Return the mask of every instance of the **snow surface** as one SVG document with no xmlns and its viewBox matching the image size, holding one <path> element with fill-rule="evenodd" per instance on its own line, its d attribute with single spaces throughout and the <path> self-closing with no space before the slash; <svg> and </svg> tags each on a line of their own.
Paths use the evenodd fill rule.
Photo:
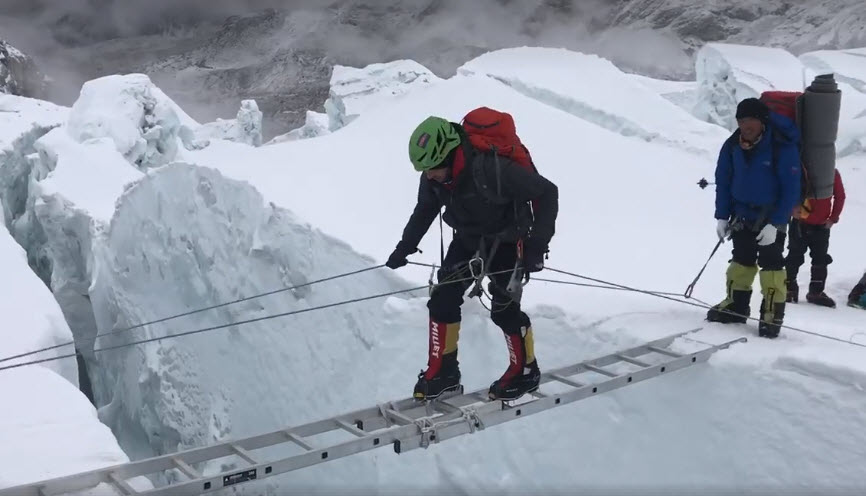
<svg viewBox="0 0 866 496">
<path fill-rule="evenodd" d="M 794 55 L 780 48 L 758 47 L 728 44 L 708 43 L 699 50 L 696 56 L 696 73 L 699 86 L 695 106 L 694 114 L 700 119 L 720 125 L 731 130 L 736 127 L 735 111 L 737 103 L 746 98 L 759 97 L 762 92 L 770 90 L 793 91 L 802 91 L 811 81 L 804 80 L 804 67 Z"/>
<path fill-rule="evenodd" d="M 458 69 L 458 73 L 467 76 L 477 75 L 490 77 L 539 102 L 570 113 L 579 118 L 625 136 L 634 136 L 644 140 L 700 153 L 719 141 L 726 132 L 716 126 L 698 122 L 686 111 L 673 106 L 665 99 L 621 71 L 609 61 L 594 55 L 586 55 L 565 50 L 523 47 L 490 52 L 468 62 Z M 664 119 L 658 119 L 658 113 L 667 113 Z"/>
<path fill-rule="evenodd" d="M 33 191 L 50 192 L 56 208 L 45 245 L 66 248 L 53 262 L 85 288 L 90 307 L 74 301 L 76 311 L 87 310 L 100 334 L 143 321 L 382 263 L 387 258 L 414 206 L 418 177 L 405 158 L 405 142 L 415 125 L 431 112 L 456 121 L 474 107 L 485 105 L 511 112 L 541 172 L 560 186 L 560 215 L 548 265 L 635 287 L 680 293 L 705 261 L 715 241 L 712 192 L 693 185 L 702 176 L 711 177 L 716 153 L 728 131 L 694 119 L 652 88 L 586 55 L 521 49 L 482 56 L 451 79 L 401 85 L 389 78 L 385 91 L 349 91 L 351 105 L 336 116 L 354 116 L 334 133 L 257 148 L 220 139 L 183 154 L 184 160 L 140 174 L 128 188 L 126 172 L 90 190 L 117 205 L 111 219 L 73 192 L 85 176 L 49 134 L 35 170 L 51 170 Z M 750 341 L 719 353 L 705 365 L 397 457 L 387 448 L 237 488 L 239 494 L 358 491 L 384 494 L 636 492 L 664 494 L 790 492 L 851 493 L 866 488 L 866 410 L 864 350 L 789 330 L 777 341 L 758 340 L 754 324 L 727 327 L 703 322 L 705 311 L 634 293 L 557 285 L 537 278 L 567 279 L 546 270 L 528 285 L 524 298 L 536 332 L 536 352 L 543 370 L 564 365 L 703 325 L 695 340 L 720 343 L 746 334 Z M 132 459 L 280 428 L 407 396 L 426 359 L 426 298 L 423 290 L 415 298 L 393 297 L 106 352 L 86 350 L 100 415 Z M 430 271 L 409 267 L 396 272 L 380 269 L 349 279 L 308 287 L 99 340 L 96 348 L 425 284 Z M 849 156 L 839 160 L 850 196 L 840 224 L 834 227 L 828 293 L 841 302 L 862 273 L 862 228 L 866 179 L 861 157 Z M 507 354 L 501 335 L 477 300 L 464 304 L 461 367 L 467 389 L 484 388 L 506 368 Z M 832 310 L 801 304 L 789 308 L 785 323 L 843 339 L 865 330 L 862 312 L 845 307 Z M 723 295 L 726 252 L 712 259 L 694 295 L 713 304 Z M 382 88 L 381 66 L 349 71 L 356 87 Z M 439 256 L 435 224 L 414 259 L 433 263 Z M 141 134 L 140 128 L 121 121 L 128 134 L 108 137 L 117 146 Z M 201 468 L 208 474 L 233 466 L 230 459 Z M 558 64 L 562 73 L 532 63 L 534 58 Z M 763 49 L 743 50 L 743 60 L 761 56 Z M 115 156 L 110 162 L 122 171 L 133 166 Z M 64 224 L 74 233 L 75 244 L 61 237 Z M 594 84 L 574 77 L 580 73 L 598 75 Z M 106 142 L 77 144 L 105 149 Z"/>
</svg>

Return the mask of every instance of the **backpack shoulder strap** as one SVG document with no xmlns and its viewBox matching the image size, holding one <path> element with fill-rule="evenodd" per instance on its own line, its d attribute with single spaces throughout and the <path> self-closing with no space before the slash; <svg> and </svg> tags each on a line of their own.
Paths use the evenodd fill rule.
<svg viewBox="0 0 866 496">
<path fill-rule="evenodd" d="M 474 182 L 479 192 L 489 201 L 496 204 L 507 204 L 509 200 L 503 197 L 501 185 L 501 166 L 498 155 L 494 152 L 482 153 L 476 151 L 476 155 L 470 164 Z M 493 158 L 496 184 L 494 190 L 488 183 L 488 176 L 486 172 L 485 161 L 489 158 Z"/>
</svg>

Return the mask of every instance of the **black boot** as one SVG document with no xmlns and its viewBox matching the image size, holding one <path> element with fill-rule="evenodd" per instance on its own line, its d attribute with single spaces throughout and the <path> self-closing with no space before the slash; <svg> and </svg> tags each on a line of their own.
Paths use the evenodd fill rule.
<svg viewBox="0 0 866 496">
<path fill-rule="evenodd" d="M 827 265 L 819 266 L 813 265 L 811 268 L 811 279 L 808 292 L 806 298 L 808 302 L 821 306 L 835 308 L 836 305 L 834 300 L 824 293 L 824 291 L 827 275 Z"/>
<path fill-rule="evenodd" d="M 459 364 L 457 358 L 457 351 L 443 355 L 439 369 L 430 375 L 426 372 L 431 372 L 429 368 L 418 375 L 418 380 L 414 389 L 413 397 L 418 400 L 428 400 L 437 398 L 444 393 L 459 390 L 461 386 L 460 383 L 461 375 L 459 369 Z"/>
<path fill-rule="evenodd" d="M 787 288 L 786 303 L 798 303 L 799 299 L 799 287 L 797 281 L 797 272 L 799 271 L 789 268 L 787 270 Z"/>
<path fill-rule="evenodd" d="M 863 308 L 863 302 L 862 302 L 864 294 L 866 294 L 866 282 L 858 282 L 854 287 L 848 297 L 848 305 L 854 307 Z M 862 280 L 860 281 L 866 280 L 866 274 Z"/>
<path fill-rule="evenodd" d="M 767 311 L 765 311 L 766 300 L 763 300 L 761 305 L 762 313 L 762 318 L 759 324 L 759 336 L 774 339 L 779 336 L 781 327 L 784 319 L 785 303 L 776 303 L 774 304 L 772 316 L 768 319 Z"/>
<path fill-rule="evenodd" d="M 707 317 L 707 321 L 727 324 L 730 323 L 745 323 L 750 315 L 750 303 L 752 291 L 733 290 L 730 298 L 713 307 L 708 312 Z"/>
<path fill-rule="evenodd" d="M 526 394 L 534 391 L 538 389 L 540 382 L 541 374 L 536 360 L 526 366 L 522 374 L 508 378 L 501 378 L 491 384 L 488 395 L 491 400 L 499 400 L 506 401 L 515 400 Z"/>
</svg>

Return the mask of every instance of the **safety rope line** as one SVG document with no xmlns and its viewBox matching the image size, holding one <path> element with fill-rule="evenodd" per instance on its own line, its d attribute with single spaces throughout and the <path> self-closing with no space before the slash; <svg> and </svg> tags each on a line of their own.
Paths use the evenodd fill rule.
<svg viewBox="0 0 866 496">
<path fill-rule="evenodd" d="M 455 271 L 443 282 L 371 295 L 313 307 L 285 312 L 167 335 L 134 341 L 128 343 L 93 349 L 93 353 L 114 350 L 169 339 L 279 318 L 402 294 L 426 289 L 431 290 L 441 286 L 475 280 L 474 277 L 452 279 L 461 271 Z M 636 292 L 703 309 L 712 309 L 711 305 L 694 298 L 695 302 L 682 300 L 683 296 L 675 293 L 661 292 L 640 289 L 549 267 L 544 267 L 548 271 L 596 283 L 590 284 L 542 278 L 532 278 L 538 281 L 557 284 Z M 358 274 L 384 267 L 384 265 L 378 265 L 293 286 L 266 292 L 190 311 L 112 331 L 89 338 L 81 339 L 95 341 L 101 337 L 117 334 L 146 326 L 227 306 L 238 303 Z M 853 335 L 850 341 L 808 330 L 781 324 L 781 328 L 860 347 L 866 348 L 866 345 L 853 341 Z M 79 352 L 42 359 L 29 361 L 1 367 L 1 371 L 79 356 Z M 0 363 L 75 344 L 75 341 L 52 346 L 0 359 Z M 408 262 L 412 265 L 437 268 L 437 265 L 415 262 Z M 487 276 L 509 273 L 514 269 L 488 273 Z M 744 318 L 760 323 L 760 319 L 749 316 Z"/>
<path fill-rule="evenodd" d="M 630 287 L 566 271 L 560 270 L 546 266 L 546 270 L 597 283 L 611 285 L 626 290 L 658 297 L 667 300 L 708 310 L 713 307 L 703 302 L 697 303 L 683 300 L 653 292 Z M 838 338 L 815 332 L 782 324 L 780 328 L 802 333 L 864 348 L 866 348 L 866 345 L 849 340 Z M 760 319 L 749 316 L 744 316 L 746 319 L 758 322 L 762 322 Z"/>
<path fill-rule="evenodd" d="M 142 323 L 96 335 L 95 337 L 80 338 L 79 341 L 95 341 L 99 338 L 126 332 L 143 327 L 220 308 L 280 293 L 294 290 L 359 274 L 381 268 L 385 265 L 379 265 L 315 280 L 300 284 L 282 288 L 241 298 L 235 300 L 201 308 Z M 66 346 L 75 345 L 77 341 L 73 340 L 32 351 L 11 356 L 0 358 L 0 363 L 60 348 Z"/>
<path fill-rule="evenodd" d="M 362 297 L 301 309 L 218 325 L 156 337 L 148 338 L 117 345 L 93 349 L 93 354 L 101 352 L 136 346 L 142 344 L 217 330 L 237 326 L 326 309 L 361 302 L 427 289 L 429 285 L 398 290 Z M 42 359 L 29 361 L 0 367 L 0 372 L 11 369 L 69 358 L 77 357 L 81 353 L 71 353 Z M 458 279 L 436 284 L 435 287 L 451 284 L 461 283 L 475 278 L 468 278 Z M 494 275 L 512 271 L 510 270 L 490 273 Z"/>
</svg>

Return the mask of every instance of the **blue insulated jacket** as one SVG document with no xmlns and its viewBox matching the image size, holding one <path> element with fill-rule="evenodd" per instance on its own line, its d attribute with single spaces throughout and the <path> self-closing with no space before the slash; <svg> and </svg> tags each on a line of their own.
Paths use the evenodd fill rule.
<svg viewBox="0 0 866 496">
<path fill-rule="evenodd" d="M 728 219 L 732 214 L 748 222 L 764 221 L 778 226 L 788 223 L 792 210 L 799 201 L 801 169 L 799 151 L 800 134 L 794 122 L 787 117 L 771 112 L 769 122 L 761 139 L 752 150 L 743 150 L 739 145 L 739 129 L 722 145 L 715 174 L 716 182 L 716 219 Z"/>
</svg>

